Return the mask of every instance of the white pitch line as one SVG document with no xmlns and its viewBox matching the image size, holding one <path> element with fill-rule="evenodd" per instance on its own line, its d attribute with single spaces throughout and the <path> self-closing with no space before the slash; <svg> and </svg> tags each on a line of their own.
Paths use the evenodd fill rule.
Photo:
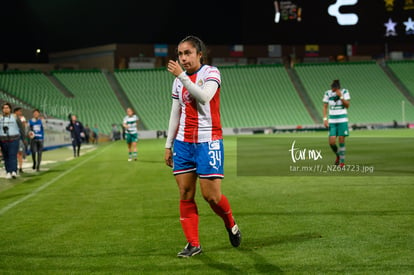
<svg viewBox="0 0 414 275">
<path fill-rule="evenodd" d="M 9 204 L 1 209 L 0 212 L 0 216 L 21 203 L 32 197 L 33 197 L 46 188 L 64 176 L 76 169 L 80 166 L 92 159 L 96 157 L 105 151 L 111 146 L 115 143 L 112 143 L 112 144 L 103 149 L 103 150 L 95 155 L 88 158 L 79 163 L 50 181 L 40 186 L 27 195 L 14 202 Z"/>
</svg>

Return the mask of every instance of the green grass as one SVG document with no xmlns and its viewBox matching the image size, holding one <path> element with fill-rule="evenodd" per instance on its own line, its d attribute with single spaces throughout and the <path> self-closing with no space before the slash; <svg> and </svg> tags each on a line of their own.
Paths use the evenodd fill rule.
<svg viewBox="0 0 414 275">
<path fill-rule="evenodd" d="M 197 193 L 200 218 L 200 238 L 205 253 L 190 259 L 178 259 L 175 254 L 184 247 L 185 241 L 178 218 L 178 191 L 170 170 L 163 162 L 163 140 L 143 140 L 139 142 L 139 162 L 127 162 L 126 145 L 122 142 L 99 145 L 98 149 L 76 159 L 51 165 L 49 170 L 38 175 L 24 175 L 12 184 L 0 178 L 0 186 L 9 186 L 0 190 L 0 274 L 190 274 L 195 272 L 204 274 L 310 274 L 346 273 L 351 274 L 414 274 L 414 240 L 414 181 L 410 173 L 395 173 L 390 176 L 278 176 L 257 177 L 237 175 L 237 137 L 225 137 L 225 179 L 222 185 L 223 192 L 229 198 L 236 219 L 243 233 L 243 244 L 237 249 L 231 247 L 222 223 Z M 374 137 L 414 137 L 414 131 L 410 130 L 353 132 L 349 138 L 348 155 L 349 160 Z M 405 170 L 414 163 L 413 158 L 399 158 L 406 150 L 396 138 L 394 154 L 386 154 L 386 161 Z M 303 133 L 271 136 L 277 138 L 283 137 L 304 138 L 324 137 L 326 133 Z M 366 151 L 366 157 L 375 161 L 377 153 L 382 159 L 384 147 Z M 45 153 L 45 158 L 66 158 L 64 150 Z"/>
</svg>

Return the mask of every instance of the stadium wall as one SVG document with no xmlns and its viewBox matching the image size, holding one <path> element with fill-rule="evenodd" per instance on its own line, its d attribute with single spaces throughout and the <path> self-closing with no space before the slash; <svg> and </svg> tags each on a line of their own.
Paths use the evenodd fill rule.
<svg viewBox="0 0 414 275">
<path fill-rule="evenodd" d="M 3 70 L 38 70 L 43 72 L 60 69 L 104 69 L 112 72 L 116 69 L 123 69 L 128 68 L 128 63 L 131 58 L 155 58 L 154 67 L 164 67 L 169 59 L 176 59 L 175 53 L 176 45 L 168 45 L 168 54 L 164 57 L 155 56 L 154 44 L 109 44 L 92 47 L 59 52 L 49 53 L 49 64 L 44 63 L 38 64 L 3 64 Z M 368 60 L 382 58 L 392 58 L 391 52 L 401 52 L 404 58 L 414 58 L 414 51 L 411 44 L 405 43 L 390 43 L 386 44 L 354 44 L 352 56 L 348 56 L 345 44 L 319 44 L 316 58 L 312 59 L 306 58 L 306 44 L 293 44 L 279 45 L 281 48 L 281 56 L 274 56 L 280 59 L 279 63 L 283 63 L 288 64 L 306 62 L 320 62 L 337 61 L 339 56 L 342 62 L 344 57 L 347 61 Z M 247 44 L 243 46 L 243 51 L 236 56 L 247 59 L 246 64 L 259 64 L 261 58 L 266 58 L 270 57 L 269 50 L 269 45 L 261 44 Z M 211 63 L 212 58 L 234 58 L 233 45 L 226 45 L 208 44 L 208 58 L 207 63 Z"/>
</svg>

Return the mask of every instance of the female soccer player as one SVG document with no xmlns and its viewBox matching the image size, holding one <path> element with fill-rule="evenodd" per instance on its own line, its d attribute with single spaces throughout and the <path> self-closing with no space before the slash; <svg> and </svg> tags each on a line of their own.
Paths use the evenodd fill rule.
<svg viewBox="0 0 414 275">
<path fill-rule="evenodd" d="M 25 138 L 25 130 L 21 121 L 16 115 L 11 113 L 12 109 L 11 104 L 7 103 L 3 103 L 1 107 L 2 109 L 2 115 L 0 118 L 0 145 L 3 158 L 5 166 L 6 174 L 6 179 L 16 178 L 17 174 L 17 157 L 19 146 L 19 140 Z"/>
<path fill-rule="evenodd" d="M 42 158 L 43 145 L 44 137 L 44 130 L 42 120 L 40 117 L 40 112 L 37 108 L 33 112 L 33 117 L 29 121 L 29 123 L 30 131 L 33 132 L 33 136 L 31 137 L 31 141 L 30 145 L 31 149 L 33 164 L 33 169 L 36 169 L 36 171 L 40 171 L 40 165 Z"/>
<path fill-rule="evenodd" d="M 126 111 L 127 115 L 123 120 L 123 126 L 125 130 L 125 137 L 124 137 L 127 143 L 128 149 L 128 161 L 132 161 L 132 159 L 137 160 L 137 148 L 138 134 L 137 127 L 139 119 L 134 113 L 134 112 L 131 108 L 127 108 Z"/>
<path fill-rule="evenodd" d="M 334 80 L 331 86 L 331 90 L 326 91 L 323 98 L 323 115 L 324 123 L 325 127 L 329 128 L 329 144 L 333 151 L 336 155 L 336 159 L 335 164 L 340 166 L 342 169 L 345 165 L 345 137 L 349 135 L 348 124 L 348 119 L 347 110 L 350 104 L 350 95 L 348 90 L 340 88 L 340 84 L 339 80 Z M 337 136 L 339 143 L 339 150 L 336 144 Z"/>
<path fill-rule="evenodd" d="M 188 36 L 179 43 L 177 49 L 178 61 L 169 60 L 167 70 L 176 77 L 173 83 L 172 94 L 172 107 L 169 124 L 168 135 L 165 147 L 165 161 L 168 166 L 173 167 L 173 172 L 180 192 L 180 220 L 184 234 L 187 240 L 187 244 L 183 250 L 176 255 L 180 257 L 191 257 L 202 252 L 199 240 L 198 221 L 199 217 L 195 198 L 197 177 L 199 179 L 200 186 L 203 197 L 210 205 L 213 211 L 223 219 L 231 244 L 235 247 L 239 247 L 241 240 L 241 233 L 233 217 L 231 208 L 228 199 L 221 192 L 221 183 L 224 176 L 223 171 L 224 159 L 221 122 L 220 121 L 220 89 L 221 79 L 219 70 L 215 67 L 203 64 L 206 57 L 206 49 L 204 43 L 198 38 L 194 36 Z"/>
</svg>

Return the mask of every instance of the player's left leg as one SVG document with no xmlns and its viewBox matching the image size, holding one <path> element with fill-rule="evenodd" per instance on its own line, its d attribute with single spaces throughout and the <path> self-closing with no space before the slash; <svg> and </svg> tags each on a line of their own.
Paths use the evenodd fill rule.
<svg viewBox="0 0 414 275">
<path fill-rule="evenodd" d="M 230 204 L 226 196 L 221 193 L 221 183 L 224 176 L 224 153 L 222 140 L 217 140 L 215 141 L 207 142 L 199 145 L 197 149 L 196 159 L 197 167 L 197 173 L 199 174 L 200 182 L 200 187 L 203 198 L 207 201 L 214 212 L 221 217 L 228 232 L 231 244 L 235 247 L 239 247 L 241 240 L 241 233 L 233 217 Z"/>
<path fill-rule="evenodd" d="M 200 178 L 200 186 L 203 197 L 209 204 L 212 209 L 217 215 L 221 217 L 225 225 L 226 229 L 228 233 L 231 244 L 235 247 L 239 246 L 241 242 L 241 233 L 235 221 L 233 216 L 231 207 L 229 202 L 226 196 L 221 193 L 221 183 L 222 179 L 220 178 L 206 179 L 208 178 Z"/>
<path fill-rule="evenodd" d="M 339 162 L 340 167 L 344 167 L 345 163 L 345 154 L 346 150 L 345 143 L 345 137 L 349 135 L 348 124 L 347 122 L 343 123 L 340 123 L 338 127 L 339 145 L 339 151 L 338 151 L 340 159 L 340 164 Z"/>
<path fill-rule="evenodd" d="M 129 142 L 129 154 L 130 160 L 134 159 L 136 162 L 137 158 L 137 148 L 138 134 L 136 133 L 134 134 L 128 134 Z"/>
<path fill-rule="evenodd" d="M 131 143 L 132 158 L 136 161 L 137 159 L 137 142 L 135 141 Z"/>
<path fill-rule="evenodd" d="M 339 136 L 338 140 L 339 140 L 339 154 L 340 162 L 339 164 L 342 168 L 345 164 L 345 154 L 346 150 L 345 143 L 345 136 Z"/>
<path fill-rule="evenodd" d="M 37 166 L 37 152 L 38 150 L 36 141 L 33 139 L 32 138 L 30 147 L 31 151 L 33 164 L 33 170 L 35 170 Z"/>
</svg>

